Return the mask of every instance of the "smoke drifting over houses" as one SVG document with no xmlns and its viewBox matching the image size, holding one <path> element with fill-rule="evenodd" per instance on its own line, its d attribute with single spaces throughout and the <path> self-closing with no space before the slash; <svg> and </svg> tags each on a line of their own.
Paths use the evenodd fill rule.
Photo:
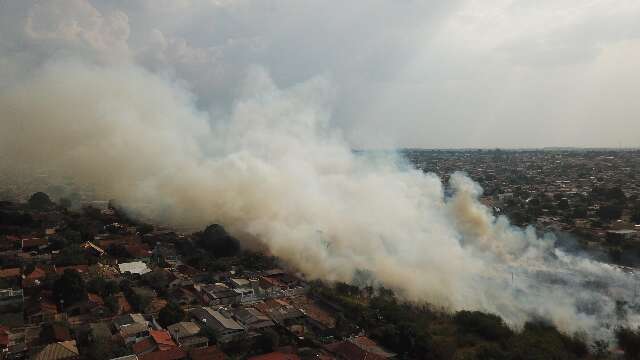
<svg viewBox="0 0 640 360">
<path fill-rule="evenodd" d="M 157 221 L 196 229 L 219 221 L 249 245 L 261 247 L 295 266 L 311 278 L 382 285 L 398 291 L 405 299 L 428 302 L 451 309 L 478 309 L 498 313 L 515 327 L 534 317 L 547 318 L 566 332 L 584 331 L 594 338 L 609 336 L 612 327 L 621 324 L 640 325 L 638 314 L 630 307 L 625 318 L 616 317 L 617 300 L 632 301 L 635 277 L 609 265 L 577 257 L 554 248 L 552 237 L 538 238 L 533 230 L 513 228 L 507 218 L 497 218 L 477 201 L 482 189 L 463 174 L 454 174 L 446 185 L 435 176 L 417 170 L 391 154 L 354 153 L 342 133 L 332 125 L 335 98 L 340 94 L 330 76 L 316 76 L 280 88 L 263 66 L 247 66 L 225 112 L 203 110 L 198 90 L 167 73 L 145 65 L 120 42 L 129 32 L 125 14 L 98 15 L 90 8 L 84 8 L 95 20 L 74 27 L 63 21 L 57 26 L 38 23 L 39 7 L 33 5 L 27 28 L 31 48 L 14 47 L 15 55 L 2 56 L 5 65 L 18 70 L 10 76 L 3 74 L 0 96 L 0 153 L 12 162 L 32 164 L 33 168 L 55 168 L 79 183 L 94 185 L 100 194 L 117 199 L 134 212 Z M 106 52 L 117 60 L 100 57 Z M 592 283 L 606 284 L 605 290 Z M 48 46 L 61 48 L 52 53 Z"/>
</svg>

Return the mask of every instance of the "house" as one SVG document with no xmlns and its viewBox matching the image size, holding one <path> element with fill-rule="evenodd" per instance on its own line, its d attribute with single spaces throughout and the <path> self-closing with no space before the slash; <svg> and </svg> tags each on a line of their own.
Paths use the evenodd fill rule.
<svg viewBox="0 0 640 360">
<path fill-rule="evenodd" d="M 243 336 L 245 332 L 245 328 L 230 317 L 224 315 L 220 312 L 208 307 L 199 307 L 191 310 L 190 315 L 202 324 L 213 330 L 216 334 L 218 341 L 223 342 L 228 342 Z"/>
<path fill-rule="evenodd" d="M 172 340 L 171 336 L 168 331 L 164 330 L 151 330 L 150 333 L 151 338 L 156 345 L 159 350 L 162 351 L 168 350 L 177 346 L 175 342 Z"/>
<path fill-rule="evenodd" d="M 178 288 L 185 287 L 193 286 L 194 284 L 193 280 L 190 277 L 178 272 L 172 271 L 165 271 L 168 283 L 167 287 L 171 290 L 174 290 Z"/>
<path fill-rule="evenodd" d="M 240 308 L 235 312 L 234 317 L 246 328 L 250 330 L 257 330 L 266 328 L 271 327 L 275 325 L 273 321 L 269 319 L 269 317 L 262 313 L 258 310 L 254 308 Z"/>
<path fill-rule="evenodd" d="M 119 333 L 123 340 L 125 344 L 129 344 L 138 342 L 148 337 L 149 335 L 149 328 L 148 324 L 138 323 L 134 323 L 126 325 L 119 327 Z"/>
<path fill-rule="evenodd" d="M 199 336 L 201 328 L 197 324 L 193 322 L 181 322 L 168 326 L 167 328 L 172 337 L 179 345 L 188 350 L 189 349 L 207 347 L 208 345 L 208 338 L 201 336 Z"/>
<path fill-rule="evenodd" d="M 113 322 L 114 326 L 122 338 L 125 344 L 129 344 L 138 342 L 150 336 L 149 333 L 149 322 L 140 314 L 128 314 L 117 318 Z"/>
<path fill-rule="evenodd" d="M 195 336 L 187 338 L 181 339 L 180 345 L 183 349 L 188 350 L 193 349 L 204 348 L 208 346 L 209 344 L 209 340 L 207 337 L 201 336 Z"/>
<path fill-rule="evenodd" d="M 271 318 L 275 322 L 281 325 L 286 326 L 299 323 L 304 319 L 305 315 L 302 311 L 294 307 L 283 299 L 268 299 L 263 302 L 257 303 L 254 307 Z"/>
<path fill-rule="evenodd" d="M 120 273 L 123 274 L 129 273 L 132 274 L 143 275 L 147 273 L 152 272 L 151 271 L 144 262 L 140 261 L 134 261 L 136 262 L 122 263 L 118 265 Z"/>
<path fill-rule="evenodd" d="M 225 354 L 221 351 L 215 346 L 210 346 L 203 348 L 197 349 L 193 349 L 189 351 L 189 356 L 191 360 L 223 360 L 226 358 Z"/>
<path fill-rule="evenodd" d="M 291 298 L 292 305 L 299 309 L 305 316 L 305 322 L 319 333 L 327 335 L 336 327 L 336 320 L 332 315 L 314 303 L 305 296 Z"/>
<path fill-rule="evenodd" d="M 148 324 L 148 322 L 144 317 L 143 315 L 138 313 L 133 313 L 135 314 L 127 314 L 119 317 L 113 320 L 113 324 L 116 329 L 118 329 L 123 326 L 130 325 L 135 323 Z"/>
<path fill-rule="evenodd" d="M 221 283 L 217 283 L 215 284 L 197 284 L 194 286 L 200 293 L 205 303 L 209 305 L 228 305 L 238 303 L 241 297 L 242 296 L 225 285 Z"/>
<path fill-rule="evenodd" d="M 72 360 L 79 359 L 80 355 L 76 345 L 76 340 L 72 340 L 68 341 L 54 343 L 48 345 L 37 354 L 34 359 L 37 360 Z"/>
</svg>

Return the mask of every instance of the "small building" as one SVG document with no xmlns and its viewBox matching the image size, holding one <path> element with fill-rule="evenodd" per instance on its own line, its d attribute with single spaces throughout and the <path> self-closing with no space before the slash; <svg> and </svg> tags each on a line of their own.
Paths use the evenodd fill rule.
<svg viewBox="0 0 640 360">
<path fill-rule="evenodd" d="M 118 264 L 119 270 L 122 275 L 128 273 L 136 275 L 143 275 L 152 271 L 148 268 L 147 264 L 141 261 L 135 261 L 131 262 Z"/>
<path fill-rule="evenodd" d="M 267 316 L 258 310 L 254 308 L 241 308 L 236 311 L 234 315 L 237 320 L 246 328 L 250 330 L 258 330 L 271 327 L 275 325 L 273 321 Z"/>
<path fill-rule="evenodd" d="M 241 298 L 241 294 L 234 291 L 225 285 L 221 283 L 214 284 L 199 284 L 193 285 L 200 293 L 205 303 L 209 305 L 227 305 L 234 304 L 239 302 Z"/>
<path fill-rule="evenodd" d="M 200 333 L 201 329 L 196 323 L 189 321 L 185 321 L 174 324 L 168 326 L 167 329 L 171 335 L 174 340 L 178 343 L 180 343 L 182 339 L 188 338 L 189 337 L 196 336 Z"/>
<path fill-rule="evenodd" d="M 46 346 L 35 356 L 34 360 L 75 360 L 80 358 L 80 355 L 76 345 L 76 340 L 71 340 L 69 341 L 59 342 L 50 344 Z"/>
<path fill-rule="evenodd" d="M 228 342 L 243 336 L 245 332 L 245 328 L 233 319 L 209 307 L 199 307 L 191 310 L 190 315 L 204 326 L 206 326 L 215 332 L 217 339 L 221 342 Z"/>
</svg>

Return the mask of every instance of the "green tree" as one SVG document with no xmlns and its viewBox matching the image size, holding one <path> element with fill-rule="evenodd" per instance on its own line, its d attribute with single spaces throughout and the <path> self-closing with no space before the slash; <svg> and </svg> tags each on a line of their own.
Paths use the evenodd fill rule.
<svg viewBox="0 0 640 360">
<path fill-rule="evenodd" d="M 499 316 L 492 314 L 485 313 L 477 311 L 460 311 L 454 315 L 454 320 L 459 329 L 462 333 L 473 334 L 490 341 L 504 341 L 511 337 L 514 333 L 510 329 Z"/>
<path fill-rule="evenodd" d="M 54 204 L 53 203 L 50 198 L 46 193 L 42 192 L 36 192 L 29 198 L 28 203 L 29 207 L 33 209 L 39 210 L 43 210 L 48 208 L 52 206 Z"/>
<path fill-rule="evenodd" d="M 216 257 L 225 257 L 236 256 L 240 251 L 240 245 L 237 239 L 228 234 L 222 226 L 217 224 L 214 224 L 207 227 L 204 232 L 200 235 L 199 242 L 200 246 Z"/>
<path fill-rule="evenodd" d="M 80 274 L 76 271 L 72 269 L 66 269 L 61 277 L 55 281 L 54 292 L 58 300 L 64 300 L 64 305 L 70 305 L 86 298 L 86 294 L 84 282 Z"/>
<path fill-rule="evenodd" d="M 173 324 L 177 323 L 181 321 L 185 318 L 185 313 L 181 307 L 177 304 L 173 302 L 169 302 L 165 307 L 161 309 L 158 316 L 158 320 L 161 326 L 166 327 Z"/>
<path fill-rule="evenodd" d="M 611 205 L 604 205 L 599 208 L 598 213 L 599 217 L 603 222 L 607 222 L 618 219 L 622 216 L 623 208 L 619 205 L 613 204 Z"/>
</svg>

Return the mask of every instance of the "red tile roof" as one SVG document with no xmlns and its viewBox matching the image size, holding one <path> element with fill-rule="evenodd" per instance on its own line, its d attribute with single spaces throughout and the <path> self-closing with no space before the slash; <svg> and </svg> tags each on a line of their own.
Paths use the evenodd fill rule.
<svg viewBox="0 0 640 360">
<path fill-rule="evenodd" d="M 132 350 L 137 355 L 150 352 L 157 349 L 156 345 L 151 338 L 147 338 L 134 344 L 133 343 Z"/>
<path fill-rule="evenodd" d="M 172 340 L 171 336 L 167 331 L 163 330 L 150 330 L 150 335 L 154 341 L 158 346 L 160 350 L 167 350 L 171 348 L 176 346 L 175 342 Z"/>
</svg>

